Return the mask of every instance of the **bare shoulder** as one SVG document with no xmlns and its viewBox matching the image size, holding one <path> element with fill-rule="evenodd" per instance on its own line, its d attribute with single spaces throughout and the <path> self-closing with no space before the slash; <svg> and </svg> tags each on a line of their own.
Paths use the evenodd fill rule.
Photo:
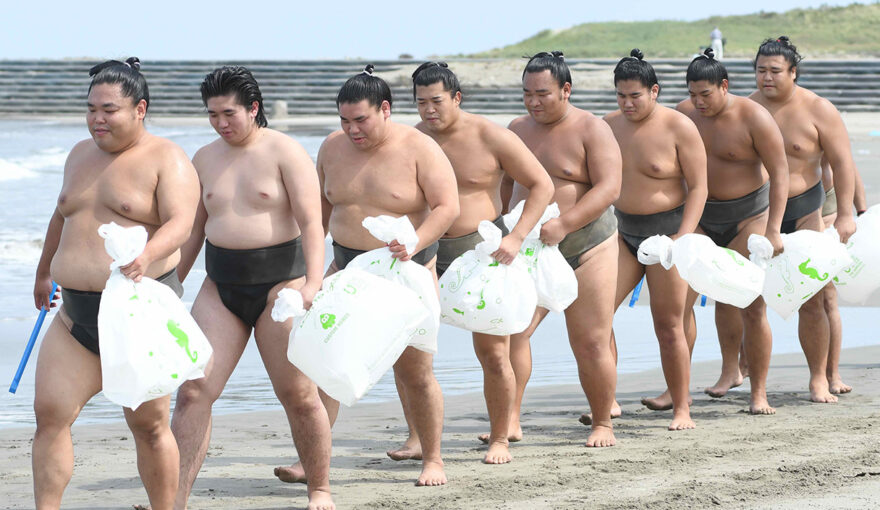
<svg viewBox="0 0 880 510">
<path fill-rule="evenodd" d="M 422 150 L 429 147 L 433 147 L 437 146 L 436 142 L 427 134 L 414 127 L 394 122 L 393 127 L 400 143 L 406 148 L 413 150 Z"/>
<path fill-rule="evenodd" d="M 329 150 L 339 150 L 346 141 L 346 137 L 345 133 L 341 130 L 336 130 L 328 135 L 322 143 L 319 150 L 319 154 L 324 153 Z"/>
<path fill-rule="evenodd" d="M 742 118 L 748 122 L 774 122 L 771 114 L 763 105 L 749 98 L 737 96 L 733 96 L 736 106 L 740 109 Z"/>
<path fill-rule="evenodd" d="M 759 93 L 761 92 L 756 90 L 749 95 L 748 98 L 749 99 L 765 107 L 766 107 L 766 104 L 761 93 Z"/>
<path fill-rule="evenodd" d="M 675 106 L 675 110 L 684 114 L 689 115 L 696 111 L 692 101 L 688 98 L 681 101 Z"/>
<path fill-rule="evenodd" d="M 610 136 L 613 137 L 613 133 L 610 126 L 601 118 L 587 111 L 572 107 L 570 112 L 572 127 L 578 129 L 585 141 L 593 141 L 606 139 Z"/>
<path fill-rule="evenodd" d="M 524 115 L 514 119 L 508 124 L 508 128 L 515 133 L 518 133 L 527 126 L 527 124 L 532 118 L 528 115 Z"/>
<path fill-rule="evenodd" d="M 271 149 L 295 154 L 299 156 L 307 153 L 303 146 L 294 138 L 287 134 L 270 128 L 260 128 L 264 130 L 264 135 Z"/>
<path fill-rule="evenodd" d="M 840 113 L 831 101 L 807 89 L 799 87 L 799 91 L 802 95 L 802 103 L 807 111 L 811 112 L 819 121 L 826 121 L 831 119 L 840 118 Z"/>
<path fill-rule="evenodd" d="M 473 127 L 473 131 L 485 142 L 491 145 L 505 145 L 519 142 L 519 137 L 510 129 L 504 127 L 484 116 L 472 114 L 468 114 L 467 118 Z"/>
<path fill-rule="evenodd" d="M 661 114 L 665 125 L 677 132 L 696 132 L 697 128 L 690 116 L 676 109 L 666 107 L 661 105 L 657 105 L 658 113 Z"/>
<path fill-rule="evenodd" d="M 149 152 L 151 156 L 165 162 L 173 163 L 177 163 L 183 160 L 189 162 L 189 158 L 180 146 L 174 142 L 168 139 L 154 135 L 148 134 L 148 138 L 145 139 L 143 149 Z"/>
<path fill-rule="evenodd" d="M 606 114 L 603 118 L 604 121 L 613 127 L 616 127 L 617 125 L 623 118 L 622 112 L 619 109 Z"/>
</svg>

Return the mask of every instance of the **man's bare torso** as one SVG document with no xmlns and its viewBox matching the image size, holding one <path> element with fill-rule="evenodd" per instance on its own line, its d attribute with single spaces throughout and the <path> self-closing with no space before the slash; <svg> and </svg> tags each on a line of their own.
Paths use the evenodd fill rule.
<svg viewBox="0 0 880 510">
<path fill-rule="evenodd" d="M 293 216 L 289 192 L 282 176 L 281 168 L 283 153 L 283 144 L 295 143 L 284 134 L 267 128 L 259 128 L 259 139 L 243 147 L 231 145 L 220 138 L 200 150 L 194 159 L 202 187 L 202 198 L 208 217 L 205 226 L 206 237 L 213 245 L 233 249 L 247 249 L 271 246 L 290 241 L 300 235 L 300 230 Z"/>
<path fill-rule="evenodd" d="M 687 99 L 679 105 L 679 109 L 688 115 L 698 129 L 707 151 L 707 170 L 708 196 L 710 200 L 730 200 L 742 197 L 756 190 L 770 178 L 763 167 L 760 156 L 755 148 L 755 142 L 752 136 L 749 117 L 752 106 L 747 103 L 747 99 L 730 95 L 730 103 L 724 111 L 713 117 L 707 117 L 700 114 Z"/>
<path fill-rule="evenodd" d="M 417 229 L 429 212 L 428 203 L 418 181 L 417 153 L 427 140 L 421 138 L 426 136 L 410 127 L 392 123 L 392 132 L 382 145 L 369 151 L 362 151 L 354 147 L 342 131 L 333 132 L 324 143 L 320 170 L 323 174 L 323 191 L 326 198 L 333 207 L 329 223 L 329 232 L 335 241 L 344 246 L 354 249 L 367 250 L 381 247 L 385 244 L 373 237 L 362 225 L 363 219 L 369 216 L 385 215 L 398 216 L 407 215 Z"/>
<path fill-rule="evenodd" d="M 630 214 L 652 214 L 673 209 L 681 205 L 686 200 L 687 188 L 679 161 L 677 148 L 681 142 L 674 122 L 679 121 L 678 114 L 663 106 L 656 105 L 652 115 L 638 123 L 630 122 L 619 110 L 608 115 L 606 120 L 614 133 L 623 156 L 623 166 L 621 192 L 619 199 L 615 203 L 615 208 Z"/>
<path fill-rule="evenodd" d="M 71 152 L 65 167 L 64 180 L 57 206 L 65 221 L 59 245 L 51 264 L 51 277 L 63 287 L 87 291 L 102 291 L 108 278 L 111 260 L 104 247 L 104 241 L 97 233 L 98 226 L 112 221 L 124 227 L 143 225 L 151 237 L 161 224 L 156 194 L 160 167 L 168 161 L 166 152 L 178 149 L 166 140 L 146 134 L 136 145 L 120 153 L 112 154 L 100 150 L 90 138 L 78 143 Z M 147 276 L 155 278 L 167 272 L 177 265 L 180 256 L 178 251 L 169 257 L 154 261 L 148 269 Z"/>
</svg>

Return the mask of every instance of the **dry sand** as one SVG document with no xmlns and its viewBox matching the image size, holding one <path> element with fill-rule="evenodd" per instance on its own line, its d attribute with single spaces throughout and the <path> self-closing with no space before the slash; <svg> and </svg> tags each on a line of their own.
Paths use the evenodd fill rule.
<svg viewBox="0 0 880 510">
<path fill-rule="evenodd" d="M 331 481 L 339 508 L 434 509 L 485 509 L 602 508 L 611 509 L 734 508 L 880 508 L 880 346 L 844 350 L 840 372 L 856 389 L 837 404 L 810 404 L 806 390 L 808 372 L 801 354 L 774 356 L 769 376 L 770 402 L 779 409 L 776 416 L 747 415 L 748 389 L 740 388 L 724 399 L 709 399 L 700 389 L 714 382 L 720 367 L 719 361 L 696 364 L 692 373 L 693 415 L 699 427 L 694 431 L 667 432 L 671 412 L 650 412 L 638 404 L 640 396 L 657 394 L 665 385 L 659 369 L 621 377 L 617 392 L 625 414 L 615 422 L 618 447 L 594 450 L 583 446 L 588 430 L 576 420 L 587 404 L 578 385 L 528 388 L 523 416 L 524 440 L 513 447 L 514 463 L 490 467 L 479 462 L 486 450 L 475 437 L 489 428 L 480 393 L 447 398 L 443 451 L 450 483 L 442 488 L 416 488 L 412 484 L 420 469 L 417 462 L 392 462 L 383 452 L 404 439 L 405 427 L 398 404 L 362 404 L 344 410 L 335 431 Z M 190 508 L 235 509 L 304 508 L 306 487 L 281 483 L 272 476 L 272 467 L 289 463 L 294 452 L 282 411 L 217 416 L 211 450 L 193 492 Z M 89 509 L 118 508 L 147 501 L 136 472 L 134 445 L 124 424 L 74 426 L 76 461 L 74 477 L 65 495 L 65 508 Z M 31 508 L 30 442 L 33 429 L 0 430 L 0 481 L 3 487 L 0 508 Z"/>
</svg>

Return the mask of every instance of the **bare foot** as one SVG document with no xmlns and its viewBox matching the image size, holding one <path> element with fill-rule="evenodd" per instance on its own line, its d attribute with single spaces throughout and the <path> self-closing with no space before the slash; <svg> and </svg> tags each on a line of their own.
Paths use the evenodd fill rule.
<svg viewBox="0 0 880 510">
<path fill-rule="evenodd" d="M 132 505 L 133 509 L 136 510 L 152 510 L 150 505 L 144 505 L 134 504 L 136 505 Z"/>
<path fill-rule="evenodd" d="M 309 510 L 335 510 L 336 507 L 329 492 L 318 490 L 316 490 L 309 494 L 309 502 L 307 508 Z"/>
<path fill-rule="evenodd" d="M 274 470 L 274 475 L 283 482 L 288 483 L 300 483 L 307 484 L 307 478 L 300 462 L 298 462 L 288 467 L 276 467 Z"/>
<path fill-rule="evenodd" d="M 836 377 L 830 378 L 828 379 L 829 387 L 829 392 L 836 395 L 848 393 L 852 391 L 852 387 L 848 385 L 843 382 L 839 375 Z"/>
<path fill-rule="evenodd" d="M 776 413 L 775 408 L 771 407 L 769 403 L 765 397 L 755 398 L 757 397 L 752 397 L 749 408 L 749 413 L 753 415 L 772 415 Z"/>
<path fill-rule="evenodd" d="M 676 431 L 696 428 L 695 422 L 691 418 L 688 410 L 683 412 L 676 412 L 673 417 L 673 421 L 669 424 L 668 430 L 672 431 Z"/>
<path fill-rule="evenodd" d="M 508 442 L 518 442 L 522 440 L 523 434 L 522 429 L 519 427 L 516 428 L 518 429 L 511 431 L 508 437 Z M 484 444 L 489 444 L 490 433 L 485 433 L 478 436 L 478 440 Z"/>
<path fill-rule="evenodd" d="M 821 383 L 817 384 L 810 383 L 810 401 L 817 403 L 835 403 L 838 401 L 837 397 L 829 392 L 829 387 L 826 380 Z"/>
<path fill-rule="evenodd" d="M 622 411 L 619 402 L 615 401 L 611 409 L 610 413 L 610 417 L 613 419 L 618 418 L 622 415 Z M 579 417 L 578 421 L 586 426 L 592 426 L 592 413 L 584 413 Z"/>
<path fill-rule="evenodd" d="M 667 389 L 664 393 L 657 397 L 651 398 L 644 397 L 641 399 L 641 403 L 650 410 L 659 411 L 672 409 L 673 405 L 671 397 Z M 692 397 L 689 396 L 688 401 L 688 405 L 691 405 L 693 401 Z"/>
<path fill-rule="evenodd" d="M 443 462 L 424 462 L 423 465 L 422 471 L 415 485 L 418 486 L 439 486 L 447 483 L 447 478 L 443 468 Z"/>
<path fill-rule="evenodd" d="M 720 398 L 726 395 L 730 389 L 741 386 L 743 382 L 743 376 L 738 370 L 737 373 L 734 377 L 728 377 L 723 374 L 720 376 L 718 381 L 712 386 L 704 388 L 705 393 L 714 398 Z"/>
<path fill-rule="evenodd" d="M 483 463 L 488 464 L 505 464 L 510 462 L 513 460 L 509 450 L 509 443 L 502 441 L 490 443 L 488 451 L 483 459 Z"/>
<path fill-rule="evenodd" d="M 588 447 L 608 447 L 616 445 L 616 439 L 611 428 L 597 425 L 592 427 L 592 431 L 587 440 L 586 445 Z"/>
<path fill-rule="evenodd" d="M 411 437 L 406 440 L 403 446 L 398 449 L 385 452 L 391 459 L 396 461 L 407 460 L 422 460 L 422 454 L 420 442 L 416 439 Z"/>
</svg>

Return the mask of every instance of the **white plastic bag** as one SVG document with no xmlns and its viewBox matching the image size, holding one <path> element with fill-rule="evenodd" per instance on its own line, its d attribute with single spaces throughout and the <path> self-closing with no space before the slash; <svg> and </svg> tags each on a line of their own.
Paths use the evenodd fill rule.
<svg viewBox="0 0 880 510">
<path fill-rule="evenodd" d="M 578 297 L 578 283 L 574 271 L 559 250 L 558 245 L 550 246 L 543 243 L 540 239 L 541 226 L 549 220 L 556 218 L 560 215 L 559 206 L 555 203 L 551 203 L 547 208 L 541 218 L 536 225 L 525 238 L 521 246 L 518 256 L 526 265 L 534 281 L 537 297 L 537 305 L 555 312 L 562 312 Z M 524 201 L 520 201 L 509 213 L 502 217 L 505 225 L 511 232 L 519 221 L 524 207 Z"/>
<path fill-rule="evenodd" d="M 324 279 L 323 288 L 315 297 L 309 311 L 303 310 L 301 296 L 297 291 L 286 289 L 281 290 L 271 313 L 273 319 L 280 322 L 292 317 L 296 319 L 290 335 L 287 356 L 292 363 L 331 397 L 348 406 L 352 405 L 368 391 L 393 365 L 416 335 L 416 331 L 430 313 L 413 291 L 401 285 L 356 268 L 349 267 Z"/>
<path fill-rule="evenodd" d="M 467 330 L 501 336 L 523 332 L 530 323 L 537 305 L 535 285 L 524 262 L 518 257 L 509 265 L 498 263 L 491 255 L 499 248 L 502 236 L 501 230 L 491 222 L 483 220 L 477 230 L 484 240 L 473 249 L 466 252 L 452 262 L 439 281 L 440 291 L 441 321 Z"/>
<path fill-rule="evenodd" d="M 111 223 L 100 226 L 98 232 L 105 240 L 105 248 L 113 260 L 111 271 L 101 298 L 98 319 L 99 342 L 103 392 L 110 401 L 135 410 L 141 403 L 173 393 L 184 381 L 202 377 L 213 351 L 210 344 L 182 302 L 169 287 L 145 276 L 138 284 L 123 275 L 118 268 L 128 264 L 142 253 L 147 241 L 147 232 L 142 226 L 127 228 Z"/>
<path fill-rule="evenodd" d="M 853 260 L 853 264 L 846 268 L 833 278 L 839 295 L 842 300 L 856 304 L 864 304 L 868 299 L 880 286 L 880 213 L 880 206 L 874 206 L 856 219 L 857 228 L 846 244 L 847 251 Z"/>
<path fill-rule="evenodd" d="M 392 257 L 390 248 L 384 247 L 356 256 L 345 268 L 358 268 L 370 273 L 400 284 L 414 291 L 430 313 L 423 323 L 417 328 L 417 332 L 410 344 L 415 348 L 433 354 L 437 353 L 437 339 L 440 321 L 440 306 L 434 279 L 430 271 L 418 263 L 411 260 L 401 261 Z M 418 237 L 408 217 L 402 216 L 398 218 L 383 215 L 376 217 L 368 217 L 363 220 L 363 226 L 376 238 L 386 243 L 396 240 L 405 245 L 408 253 L 414 253 L 418 243 Z"/>
<path fill-rule="evenodd" d="M 762 294 L 768 306 L 775 310 L 780 316 L 786 319 L 827 284 L 845 268 L 853 263 L 836 233 L 832 231 L 825 233 L 807 230 L 782 235 L 784 252 L 772 258 L 772 245 L 765 237 L 753 234 L 748 238 L 748 246 L 751 260 L 767 270 Z"/>
<path fill-rule="evenodd" d="M 659 263 L 667 270 L 674 265 L 679 274 L 695 291 L 719 302 L 742 308 L 749 306 L 761 293 L 764 280 L 764 270 L 729 248 L 719 247 L 705 235 L 691 233 L 683 235 L 674 241 L 667 236 L 652 236 L 641 243 L 638 250 L 638 258 L 641 263 L 647 265 Z"/>
</svg>

